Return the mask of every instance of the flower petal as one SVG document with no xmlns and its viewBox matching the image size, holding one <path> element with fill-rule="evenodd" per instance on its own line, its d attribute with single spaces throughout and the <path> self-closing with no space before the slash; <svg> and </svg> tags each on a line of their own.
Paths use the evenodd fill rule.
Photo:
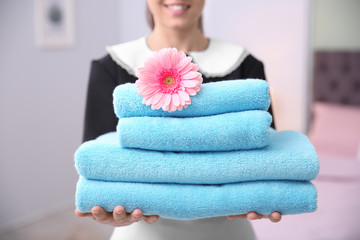
<svg viewBox="0 0 360 240">
<path fill-rule="evenodd" d="M 160 109 L 162 106 L 164 101 L 164 97 L 165 96 L 161 97 L 157 104 L 154 105 L 154 109 Z"/>
<path fill-rule="evenodd" d="M 163 106 L 168 106 L 170 104 L 171 100 L 171 94 L 167 93 L 166 93 L 164 97 L 164 101 Z"/>
<path fill-rule="evenodd" d="M 158 55 L 155 51 L 155 54 L 150 55 L 148 59 L 144 62 L 144 68 L 147 69 L 157 69 L 161 66 Z"/>
<path fill-rule="evenodd" d="M 157 74 L 153 72 L 145 71 L 140 71 L 142 72 L 138 72 L 137 75 L 138 78 L 142 83 L 150 85 L 158 85 L 157 76 Z"/>
<path fill-rule="evenodd" d="M 153 99 L 155 95 L 152 95 L 151 97 L 146 100 L 145 104 L 148 106 L 151 104 Z"/>
<path fill-rule="evenodd" d="M 197 85 L 197 81 L 191 80 L 183 80 L 181 83 L 181 85 L 187 88 L 191 88 L 196 86 Z"/>
<path fill-rule="evenodd" d="M 186 101 L 184 102 L 189 101 L 190 97 L 189 96 L 186 92 L 182 91 L 178 91 L 179 97 L 185 100 Z"/>
<path fill-rule="evenodd" d="M 164 111 L 168 111 L 169 110 L 169 106 L 167 104 L 166 106 L 164 105 L 163 104 L 162 108 Z"/>
<path fill-rule="evenodd" d="M 198 69 L 199 69 L 197 64 L 192 64 L 191 72 L 192 71 L 198 71 Z"/>
<path fill-rule="evenodd" d="M 193 89 L 197 92 L 199 92 L 201 89 L 201 87 L 199 86 L 195 86 Z"/>
<path fill-rule="evenodd" d="M 145 104 L 146 104 L 146 103 L 151 97 L 151 95 L 145 95 L 147 96 L 143 96 L 142 103 Z"/>
<path fill-rule="evenodd" d="M 177 107 L 176 107 L 172 104 L 170 104 L 168 111 L 168 112 L 172 112 L 176 111 Z"/>
<path fill-rule="evenodd" d="M 153 101 L 152 99 L 152 104 L 154 104 L 154 105 L 158 103 L 162 97 L 163 95 L 163 93 L 161 92 L 157 92 L 154 96 Z"/>
<path fill-rule="evenodd" d="M 190 96 L 195 96 L 196 95 L 196 91 L 192 88 L 187 88 L 186 91 Z"/>
<path fill-rule="evenodd" d="M 172 48 L 171 51 L 171 58 L 170 56 L 171 61 L 171 65 L 172 67 L 176 66 L 179 61 L 180 57 L 180 53 L 179 55 L 178 52 L 176 48 Z"/>
<path fill-rule="evenodd" d="M 179 95 L 180 105 L 185 105 L 185 100 L 181 97 Z"/>
<path fill-rule="evenodd" d="M 171 50 L 166 48 L 161 50 L 160 49 L 159 55 L 160 53 L 160 59 L 162 66 L 166 69 L 170 69 L 171 67 L 171 58 L 170 60 Z"/>
<path fill-rule="evenodd" d="M 172 102 L 173 106 L 178 107 L 180 103 L 180 101 L 179 97 L 177 93 L 173 93 L 175 94 L 172 94 Z"/>
<path fill-rule="evenodd" d="M 182 76 L 182 78 L 188 80 L 192 80 L 198 78 L 200 74 L 199 72 L 198 72 L 191 71 L 187 73 Z"/>
<path fill-rule="evenodd" d="M 144 95 L 151 95 L 157 91 L 159 89 L 152 87 L 146 87 L 142 89 L 139 89 L 140 92 L 141 90 L 141 94 Z"/>
<path fill-rule="evenodd" d="M 186 57 L 186 58 L 181 59 L 181 61 L 177 64 L 176 68 L 180 74 L 184 74 L 191 70 L 191 58 Z"/>
</svg>

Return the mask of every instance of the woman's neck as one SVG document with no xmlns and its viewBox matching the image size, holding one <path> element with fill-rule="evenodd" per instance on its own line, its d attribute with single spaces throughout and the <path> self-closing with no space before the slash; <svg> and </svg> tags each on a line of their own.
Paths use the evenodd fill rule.
<svg viewBox="0 0 360 240">
<path fill-rule="evenodd" d="M 208 40 L 203 34 L 197 27 L 189 30 L 190 29 L 183 30 L 175 29 L 157 28 L 155 27 L 153 31 L 147 39 L 147 44 L 151 50 L 158 51 L 163 48 L 172 47 L 176 48 L 186 53 L 190 51 L 202 51 L 206 49 L 208 44 Z"/>
</svg>

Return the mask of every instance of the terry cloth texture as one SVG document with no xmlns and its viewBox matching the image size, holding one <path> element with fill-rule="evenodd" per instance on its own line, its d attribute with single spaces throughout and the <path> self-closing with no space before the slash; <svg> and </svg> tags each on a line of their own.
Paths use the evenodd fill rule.
<svg viewBox="0 0 360 240">
<path fill-rule="evenodd" d="M 216 184 L 256 180 L 312 180 L 317 176 L 319 169 L 319 163 L 317 155 L 313 146 L 305 135 L 294 131 L 287 131 L 277 132 L 271 129 L 270 134 L 270 142 L 268 146 L 260 149 L 241 151 L 207 152 L 188 153 L 184 152 L 165 152 L 123 148 L 119 144 L 116 132 L 105 134 L 94 140 L 83 143 L 75 153 L 75 165 L 79 174 L 87 178 L 108 181 L 154 182 L 200 184 Z"/>
<path fill-rule="evenodd" d="M 201 85 L 201 91 L 197 93 L 197 95 L 191 97 L 191 104 L 185 109 L 181 111 L 167 112 L 161 109 L 157 110 L 152 110 L 150 106 L 142 105 L 142 96 L 138 94 L 136 85 L 132 83 L 123 84 L 116 87 L 113 93 L 113 99 L 114 111 L 118 118 L 129 117 L 146 116 L 165 117 L 169 116 L 178 117 L 191 117 L 206 116 L 224 113 L 251 110 L 267 110 L 270 104 L 269 87 L 268 83 L 266 81 L 257 79 L 247 79 L 245 80 L 229 80 L 217 82 L 205 83 Z"/>
<path fill-rule="evenodd" d="M 254 110 L 199 117 L 185 118 L 163 117 L 140 117 L 120 118 L 117 129 L 121 147 L 163 151 L 186 151 L 190 152 L 197 151 L 219 151 L 242 150 L 252 149 L 265 147 L 269 142 L 269 129 L 272 119 L 271 115 L 267 111 Z"/>
<path fill-rule="evenodd" d="M 315 188 L 310 182 L 302 181 L 257 181 L 218 185 L 196 185 L 174 184 L 135 183 L 115 182 L 109 182 L 90 180 L 80 177 L 78 182 L 76 196 L 76 207 L 82 212 L 90 212 L 93 206 L 99 206 L 110 212 L 118 205 L 123 206 L 127 212 L 131 212 L 137 208 L 142 210 L 145 215 L 158 215 L 165 218 L 186 220 L 228 215 L 243 214 L 252 211 L 263 214 L 270 214 L 274 211 L 279 211 L 282 215 L 310 212 L 315 211 L 317 202 L 317 193 Z"/>
</svg>

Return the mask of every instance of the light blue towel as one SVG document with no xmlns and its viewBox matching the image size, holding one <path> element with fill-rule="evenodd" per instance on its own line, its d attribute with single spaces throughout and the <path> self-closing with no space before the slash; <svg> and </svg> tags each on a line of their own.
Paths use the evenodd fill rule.
<svg viewBox="0 0 360 240">
<path fill-rule="evenodd" d="M 252 111 L 246 111 L 199 117 L 185 118 L 163 117 L 142 117 L 120 118 L 117 128 L 121 147 L 134 148 L 163 151 L 186 151 L 190 152 L 199 151 L 219 151 L 242 150 L 252 149 L 265 147 L 269 141 L 269 129 L 272 119 L 271 115 L 265 111 L 256 110 Z"/>
<path fill-rule="evenodd" d="M 270 144 L 264 148 L 253 150 L 218 152 L 186 153 L 163 152 L 122 148 L 119 145 L 116 132 L 101 135 L 98 139 L 83 143 L 75 153 L 75 165 L 79 174 L 91 179 L 114 181 L 159 182 L 169 182 L 203 184 L 213 184 L 255 180 L 312 180 L 317 176 L 319 169 L 318 157 L 313 146 L 305 135 L 294 131 L 288 131 L 276 132 L 272 130 L 270 134 Z"/>
<path fill-rule="evenodd" d="M 164 218 L 186 220 L 247 213 L 253 211 L 263 214 L 269 214 L 274 211 L 278 211 L 282 214 L 295 214 L 315 211 L 317 204 L 317 193 L 315 187 L 309 182 L 287 181 L 260 181 L 218 185 L 194 185 L 172 184 L 133 183 L 115 182 L 107 182 L 90 180 L 80 177 L 77 187 L 76 198 L 76 208 L 82 212 L 90 212 L 93 206 L 99 206 L 110 212 L 118 205 L 122 205 L 127 212 L 131 212 L 137 208 L 143 211 L 144 215 L 158 215 Z"/>
<path fill-rule="evenodd" d="M 113 101 L 115 114 L 120 118 L 124 117 L 147 116 L 167 116 L 186 117 L 205 116 L 230 112 L 233 112 L 249 110 L 267 110 L 270 104 L 269 90 L 269 86 L 267 82 L 263 80 L 249 79 L 243 80 L 230 80 L 201 84 L 201 91 L 191 98 L 191 105 L 181 111 L 176 111 L 171 113 L 161 110 L 151 110 L 151 107 L 144 104 L 142 104 L 142 96 L 138 94 L 136 85 L 131 83 L 123 84 L 116 87 L 113 93 Z"/>
</svg>

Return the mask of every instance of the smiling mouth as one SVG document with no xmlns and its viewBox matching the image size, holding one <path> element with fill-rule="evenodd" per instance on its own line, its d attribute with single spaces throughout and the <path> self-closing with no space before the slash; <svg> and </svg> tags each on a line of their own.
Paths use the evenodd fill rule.
<svg viewBox="0 0 360 240">
<path fill-rule="evenodd" d="M 164 4 L 165 7 L 174 12 L 178 12 L 179 13 L 184 12 L 191 7 L 189 6 L 191 5 L 185 4 L 181 4 L 176 3 L 172 4 Z"/>
</svg>

